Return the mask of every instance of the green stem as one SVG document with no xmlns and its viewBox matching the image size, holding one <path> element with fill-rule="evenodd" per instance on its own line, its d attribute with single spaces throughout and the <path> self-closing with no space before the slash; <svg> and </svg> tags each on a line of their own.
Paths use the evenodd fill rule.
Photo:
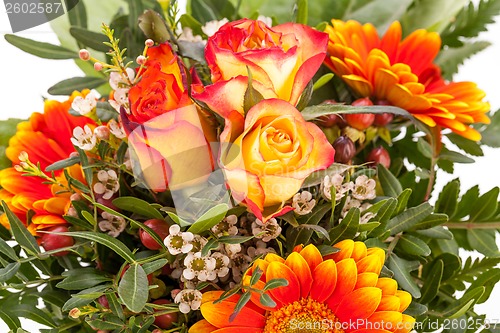
<svg viewBox="0 0 500 333">
<path fill-rule="evenodd" d="M 386 255 L 386 260 L 387 260 L 393 251 L 399 240 L 401 236 L 401 234 L 396 234 L 393 239 L 390 243 L 387 250 Z"/>
<path fill-rule="evenodd" d="M 480 222 L 476 223 L 470 222 L 449 222 L 442 225 L 451 229 L 500 229 L 500 222 Z"/>
</svg>

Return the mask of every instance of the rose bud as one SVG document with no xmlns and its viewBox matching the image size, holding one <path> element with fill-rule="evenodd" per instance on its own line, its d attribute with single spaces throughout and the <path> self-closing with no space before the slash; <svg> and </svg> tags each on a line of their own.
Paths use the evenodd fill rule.
<svg viewBox="0 0 500 333">
<path fill-rule="evenodd" d="M 389 154 L 386 149 L 382 147 L 378 147 L 371 150 L 366 159 L 366 162 L 372 162 L 374 167 L 375 166 L 379 164 L 382 164 L 384 167 L 389 168 L 391 163 L 391 159 Z"/>
<path fill-rule="evenodd" d="M 333 146 L 335 150 L 335 162 L 340 163 L 346 164 L 352 160 L 356 153 L 356 149 L 355 145 L 351 139 L 348 136 L 344 135 L 339 137 L 333 142 Z"/>
<path fill-rule="evenodd" d="M 56 234 L 45 233 L 41 238 L 41 244 L 47 252 L 49 251 L 71 246 L 74 245 L 74 241 L 73 237 Z M 55 232 L 64 233 L 69 231 L 66 226 L 58 226 L 47 229 L 48 232 Z M 67 255 L 70 251 L 64 251 L 52 254 L 54 256 L 62 256 Z"/>
<path fill-rule="evenodd" d="M 159 327 L 163 329 L 167 329 L 173 326 L 173 324 L 177 322 L 178 320 L 178 314 L 174 312 L 175 313 L 169 313 L 157 316 L 155 318 L 154 324 Z M 159 299 L 152 302 L 154 304 L 161 305 L 173 303 L 171 301 L 164 299 Z M 154 310 L 157 311 L 162 311 L 160 310 Z"/>
<path fill-rule="evenodd" d="M 165 239 L 169 234 L 169 225 L 166 221 L 158 219 L 151 219 L 144 222 L 144 226 L 145 225 L 155 231 L 158 235 L 161 240 Z M 142 229 L 139 229 L 139 236 L 142 243 L 145 247 L 151 250 L 158 250 L 163 247 L 155 241 L 149 234 Z"/>
</svg>

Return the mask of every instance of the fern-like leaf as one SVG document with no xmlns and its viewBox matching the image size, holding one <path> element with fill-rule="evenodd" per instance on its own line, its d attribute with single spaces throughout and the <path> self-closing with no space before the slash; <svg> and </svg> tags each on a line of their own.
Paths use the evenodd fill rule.
<svg viewBox="0 0 500 333">
<path fill-rule="evenodd" d="M 466 59 L 490 46 L 490 42 L 480 41 L 469 43 L 464 43 L 462 46 L 454 48 L 450 47 L 441 51 L 437 59 L 436 58 L 436 63 L 441 67 L 442 71 L 442 75 L 446 80 L 451 80 L 453 75 L 458 72 L 458 68 Z"/>
<path fill-rule="evenodd" d="M 448 45 L 454 47 L 463 46 L 463 37 L 468 38 L 477 37 L 481 31 L 487 31 L 486 26 L 494 22 L 494 17 L 500 13 L 500 0 L 481 0 L 476 8 L 472 2 L 471 2 L 458 13 L 455 21 L 450 24 L 441 34 L 443 45 Z"/>
<path fill-rule="evenodd" d="M 487 257 L 482 259 L 478 258 L 474 260 L 469 256 L 464 264 L 463 268 L 455 273 L 455 274 L 445 281 L 443 281 L 443 285 L 448 285 L 452 287 L 456 290 L 465 290 L 465 282 L 472 283 L 478 276 L 484 272 L 491 270 L 496 267 L 500 264 L 500 258 L 494 257 L 489 258 Z"/>
</svg>

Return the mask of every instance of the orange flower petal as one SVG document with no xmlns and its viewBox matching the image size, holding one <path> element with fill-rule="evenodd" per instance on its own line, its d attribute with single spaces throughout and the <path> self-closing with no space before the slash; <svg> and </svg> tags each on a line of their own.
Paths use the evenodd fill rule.
<svg viewBox="0 0 500 333">
<path fill-rule="evenodd" d="M 399 310 L 401 303 L 400 298 L 395 296 L 389 295 L 383 295 L 379 305 L 377 309 L 377 311 L 399 311 Z"/>
<path fill-rule="evenodd" d="M 406 333 L 410 332 L 413 328 L 414 324 L 416 320 L 412 317 L 405 314 L 402 315 L 402 320 L 400 323 L 400 327 L 396 330 L 393 332 L 398 333 Z"/>
<path fill-rule="evenodd" d="M 330 298 L 327 301 L 328 305 L 331 309 L 335 309 L 338 305 L 343 300 L 345 296 L 353 290 L 356 284 L 357 276 L 357 269 L 355 261 L 351 258 L 340 261 L 336 264 L 337 270 L 337 283 L 334 291 Z"/>
<path fill-rule="evenodd" d="M 212 325 L 206 320 L 201 320 L 191 326 L 188 332 L 191 333 L 210 333 L 216 330 L 218 328 Z"/>
<path fill-rule="evenodd" d="M 310 244 L 300 251 L 300 255 L 303 256 L 312 271 L 323 261 L 321 254 L 318 249 L 314 245 Z"/>
<path fill-rule="evenodd" d="M 396 290 L 395 296 L 399 298 L 400 300 L 400 306 L 398 310 L 401 312 L 405 311 L 407 309 L 411 302 L 412 298 L 411 294 L 405 291 L 399 290 L 397 292 Z"/>
<path fill-rule="evenodd" d="M 320 302 L 323 302 L 329 298 L 332 294 L 334 292 L 337 281 L 337 268 L 336 264 L 334 260 L 330 259 L 322 262 L 317 266 L 313 272 L 313 282 L 312 287 L 310 293 L 311 298 Z"/>
<path fill-rule="evenodd" d="M 357 289 L 346 295 L 338 307 L 335 313 L 341 322 L 356 321 L 359 319 L 365 319 L 373 314 L 379 305 L 382 297 L 382 294 L 380 289 L 373 287 L 364 287 L 366 288 Z"/>
<path fill-rule="evenodd" d="M 375 287 L 377 283 L 378 279 L 378 274 L 371 272 L 367 272 L 359 274 L 358 275 L 356 284 L 355 289 L 357 289 L 365 287 Z"/>
<path fill-rule="evenodd" d="M 310 291 L 313 284 L 313 275 L 306 260 L 300 254 L 296 252 L 292 252 L 286 259 L 285 263 L 296 275 L 300 283 L 301 297 L 304 298 L 308 296 Z"/>
<path fill-rule="evenodd" d="M 395 294 L 397 290 L 397 283 L 394 279 L 385 277 L 383 278 L 379 278 L 377 282 L 376 287 L 380 288 L 382 291 L 383 295 L 395 295 Z"/>
<path fill-rule="evenodd" d="M 266 319 L 265 316 L 245 306 L 234 319 L 230 323 L 229 319 L 235 308 L 236 302 L 225 301 L 215 304 L 212 302 L 202 304 L 200 308 L 203 316 L 210 324 L 219 328 L 233 326 L 258 327 L 264 327 Z"/>
<path fill-rule="evenodd" d="M 270 290 L 270 293 L 273 299 L 275 299 L 284 304 L 288 304 L 293 302 L 299 300 L 301 295 L 300 290 L 300 284 L 296 274 L 287 266 L 285 264 L 275 261 L 270 263 L 267 269 L 266 273 L 266 277 L 267 281 L 277 278 L 283 278 L 287 280 L 289 284 L 286 286 L 280 287 Z"/>
<path fill-rule="evenodd" d="M 328 256 L 328 259 L 332 259 L 336 262 L 338 262 L 344 259 L 350 258 L 354 248 L 354 241 L 350 239 L 346 239 L 332 246 L 341 250 Z"/>
</svg>

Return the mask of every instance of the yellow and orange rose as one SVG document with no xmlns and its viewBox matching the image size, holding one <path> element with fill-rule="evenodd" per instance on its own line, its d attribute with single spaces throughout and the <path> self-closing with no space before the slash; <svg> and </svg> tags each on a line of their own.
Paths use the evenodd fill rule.
<svg viewBox="0 0 500 333">
<path fill-rule="evenodd" d="M 305 178 L 315 171 L 327 168 L 334 160 L 334 150 L 321 130 L 314 124 L 305 121 L 300 113 L 294 106 L 287 102 L 279 99 L 267 99 L 258 103 L 250 109 L 243 121 L 239 112 L 232 112 L 234 118 L 226 117 L 226 126 L 220 137 L 221 145 L 219 161 L 224 172 L 226 180 L 234 198 L 246 205 L 259 219 L 265 221 L 272 217 L 285 213 L 292 208 L 283 206 L 284 202 L 292 197 L 300 188 Z"/>
<path fill-rule="evenodd" d="M 303 91 L 321 65 L 325 57 L 328 39 L 328 35 L 301 24 L 287 23 L 270 28 L 261 21 L 243 19 L 238 21 L 230 22 L 221 27 L 208 41 L 205 56 L 212 74 L 212 83 L 227 82 L 239 76 L 246 77 L 250 70 L 254 82 L 268 88 L 274 93 L 274 97 L 288 101 L 292 104 L 296 105 Z M 222 96 L 223 99 L 239 99 L 239 91 L 225 91 L 230 94 Z M 219 91 L 214 91 L 213 95 L 221 96 Z M 206 87 L 212 91 L 213 86 Z"/>
</svg>

